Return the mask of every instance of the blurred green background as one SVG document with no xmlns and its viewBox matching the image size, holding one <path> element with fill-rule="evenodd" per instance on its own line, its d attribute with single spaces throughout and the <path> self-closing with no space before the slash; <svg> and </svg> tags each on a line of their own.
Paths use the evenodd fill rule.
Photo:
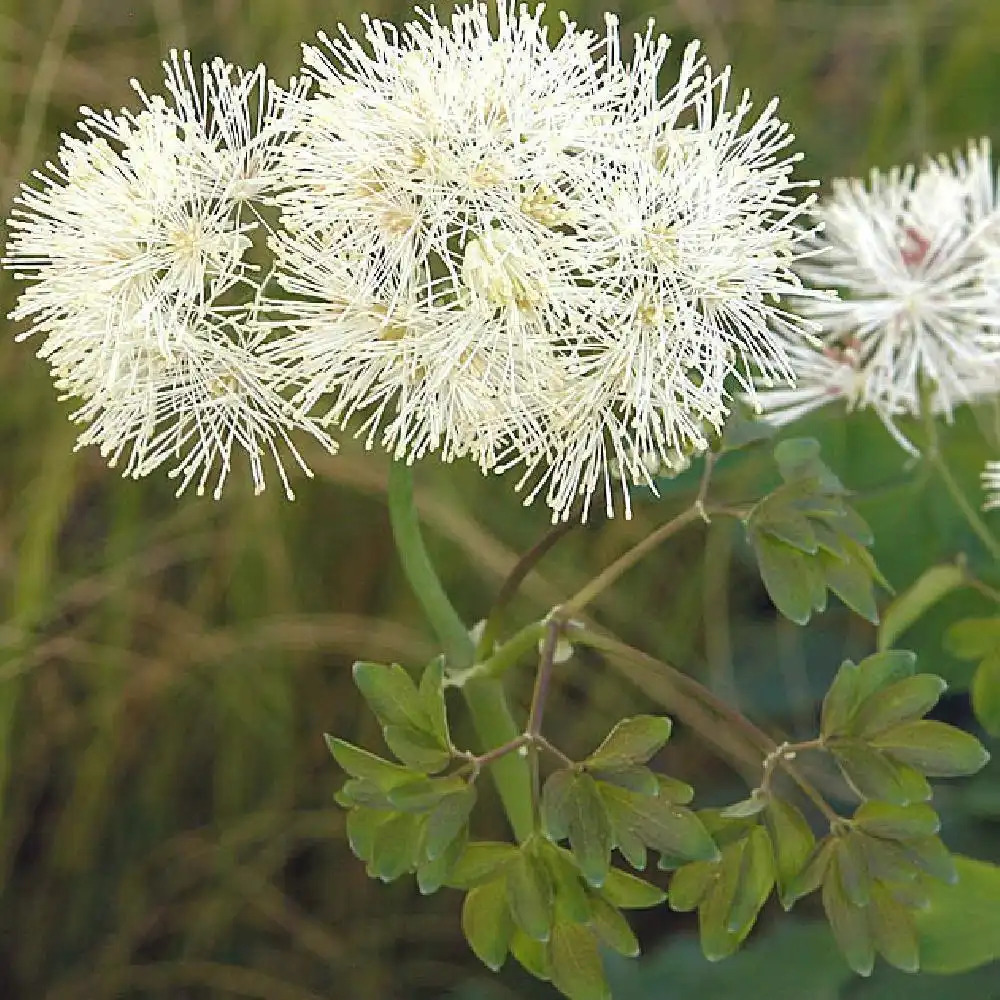
<svg viewBox="0 0 1000 1000">
<path fill-rule="evenodd" d="M 322 744 L 324 730 L 376 748 L 376 731 L 350 682 L 349 664 L 358 657 L 423 664 L 435 650 L 397 568 L 384 513 L 385 458 L 348 445 L 335 460 L 315 455 L 316 481 L 299 483 L 294 505 L 274 489 L 255 499 L 245 479 L 234 477 L 224 500 L 174 499 L 166 477 L 124 482 L 92 452 L 72 454 L 73 432 L 40 364 L 6 326 L 0 350 L 0 998 L 23 998 L 415 998 L 453 996 L 474 1000 L 553 995 L 510 970 L 497 980 L 478 967 L 459 936 L 457 893 L 421 899 L 409 879 L 388 887 L 368 881 L 346 847 L 331 795 L 342 779 Z M 813 177 L 855 173 L 1000 132 L 1000 4 L 993 0 L 685 0 L 647 7 L 630 1 L 619 8 L 626 31 L 653 16 L 671 35 L 702 38 L 713 61 L 727 63 L 762 104 L 778 93 Z M 266 61 L 278 77 L 298 69 L 298 42 L 341 20 L 355 27 L 361 6 L 333 0 L 0 0 L 0 203 L 5 211 L 20 179 L 53 153 L 81 104 L 117 107 L 130 101 L 129 76 L 156 91 L 159 59 L 171 45 L 244 63 Z M 740 534 L 728 523 L 695 530 L 651 559 L 594 607 L 595 617 L 630 641 L 691 671 L 766 726 L 809 735 L 821 693 L 843 655 L 872 649 L 873 629 L 837 606 L 804 630 L 776 620 Z M 774 1000 L 909 997 L 1000 997 L 998 967 L 951 979 L 880 974 L 868 985 L 851 980 L 806 906 L 791 917 L 768 912 L 745 955 L 714 968 L 699 958 L 690 919 L 644 913 L 637 927 L 649 954 L 643 964 L 612 969 L 620 998 L 766 996 Z M 873 420 L 830 413 L 808 423 L 877 532 L 876 554 L 894 587 L 903 588 L 929 563 L 965 551 L 985 579 L 998 577 L 940 491 L 914 484 L 903 455 Z M 548 525 L 544 509 L 524 510 L 508 484 L 485 480 L 474 469 L 425 463 L 418 470 L 418 499 L 434 554 L 468 621 L 482 616 L 503 574 Z M 528 582 L 514 612 L 537 616 L 675 509 L 691 478 L 682 477 L 631 521 L 577 528 Z M 655 686 L 640 691 L 597 662 L 577 660 L 565 668 L 546 719 L 566 748 L 586 748 L 624 712 L 656 709 Z M 951 846 L 996 861 L 1000 856 L 1000 771 L 995 765 L 975 779 L 941 789 L 938 800 Z M 965 595 L 948 599 L 903 641 L 957 685 L 943 710 L 948 721 L 973 726 L 962 687 L 969 669 L 942 654 L 941 631 L 948 622 L 982 607 Z M 981 462 L 1000 453 L 995 412 L 964 412 L 944 436 L 955 470 L 977 505 Z M 702 803 L 739 796 L 739 782 L 682 729 L 664 752 L 662 764 L 696 785 Z M 720 467 L 720 490 L 748 497 L 771 475 L 764 452 Z M 600 28 L 603 5 L 570 4 L 581 22 Z M 381 0 L 363 9 L 391 17 L 404 8 Z M 531 678 L 518 677 L 511 687 L 523 705 Z M 0 303 L 8 309 L 16 290 L 3 276 Z M 495 809 L 481 824 L 502 832 Z"/>
</svg>

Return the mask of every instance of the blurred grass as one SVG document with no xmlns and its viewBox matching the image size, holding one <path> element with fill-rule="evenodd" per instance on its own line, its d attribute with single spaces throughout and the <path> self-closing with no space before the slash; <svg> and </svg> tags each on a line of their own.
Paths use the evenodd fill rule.
<svg viewBox="0 0 1000 1000">
<path fill-rule="evenodd" d="M 459 938 L 454 897 L 419 898 L 413 886 L 371 884 L 349 854 L 330 795 L 340 780 L 322 744 L 324 730 L 375 746 L 375 734 L 349 682 L 349 662 L 361 657 L 420 664 L 435 652 L 396 567 L 383 509 L 385 459 L 350 448 L 333 461 L 316 455 L 317 482 L 301 484 L 293 506 L 272 491 L 256 499 L 237 481 L 222 502 L 174 498 L 166 480 L 122 481 L 90 451 L 73 456 L 65 406 L 55 403 L 44 368 L 8 326 L 0 340 L 0 776 L 0 997 L 103 1000 L 112 997 L 400 998 L 438 995 L 475 969 Z M 763 102 L 779 93 L 813 177 L 855 172 L 998 131 L 995 106 L 1000 88 L 1000 5 L 993 0 L 923 0 L 860 3 L 829 0 L 685 0 L 652 8 L 629 1 L 621 9 L 625 28 L 642 27 L 648 14 L 680 38 L 696 36 Z M 0 195 L 4 213 L 20 178 L 52 153 L 82 104 L 117 107 L 130 101 L 129 76 L 155 86 L 159 60 L 171 45 L 247 63 L 265 59 L 277 77 L 296 71 L 298 42 L 339 19 L 354 26 L 362 5 L 324 0 L 0 0 Z M 704 557 L 698 532 L 630 575 L 598 608 L 602 621 L 632 641 L 690 668 L 764 720 L 807 729 L 816 698 L 844 650 L 867 648 L 872 636 L 863 623 L 832 610 L 806 633 L 774 621 L 740 539 L 722 524 L 712 527 Z M 514 493 L 466 468 L 426 465 L 419 470 L 420 504 L 445 575 L 469 621 L 482 614 L 500 578 L 547 525 L 542 509 L 524 511 Z M 931 559 L 972 545 L 934 490 L 862 501 L 878 532 L 878 555 L 899 587 Z M 530 580 L 515 611 L 538 613 L 663 517 L 668 499 L 642 509 L 634 522 L 579 528 Z M 600 663 L 569 670 L 549 718 L 568 746 L 584 747 L 617 715 L 649 703 Z M 872 422 L 816 420 L 812 424 L 848 485 L 869 491 L 901 474 L 903 457 Z M 682 732 L 667 758 L 711 799 L 731 788 L 732 778 Z M 963 845 L 987 853 L 995 842 L 976 824 L 1000 811 L 980 785 L 972 806 L 956 792 L 949 801 Z M 948 437 L 970 492 L 987 451 L 967 418 Z M 751 492 L 761 467 L 753 461 L 721 475 L 735 494 Z M 941 621 L 931 621 L 916 638 L 935 663 Z M 571 6 L 580 21 L 599 27 L 603 5 L 589 1 Z M 651 940 L 674 926 L 661 914 L 642 925 Z M 0 303 L 8 309 L 16 290 L 0 275 Z M 392 15 L 399 5 L 382 0 L 363 9 Z"/>
</svg>

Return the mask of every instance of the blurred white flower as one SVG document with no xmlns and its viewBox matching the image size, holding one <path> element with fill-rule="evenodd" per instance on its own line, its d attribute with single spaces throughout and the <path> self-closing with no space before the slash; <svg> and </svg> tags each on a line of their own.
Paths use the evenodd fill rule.
<svg viewBox="0 0 1000 1000">
<path fill-rule="evenodd" d="M 263 358 L 255 321 L 261 276 L 249 255 L 259 220 L 251 200 L 267 188 L 268 153 L 281 129 L 262 66 L 249 75 L 217 61 L 195 73 L 187 56 L 172 55 L 165 68 L 174 106 L 139 89 L 145 109 L 137 114 L 83 111 L 82 138 L 65 136 L 56 162 L 34 176 L 41 186 L 24 185 L 9 219 L 10 238 L 2 264 L 28 283 L 10 317 L 30 324 L 22 338 L 37 334 L 45 337 L 38 353 L 49 361 L 58 388 L 83 402 L 73 418 L 88 426 L 79 444 L 94 444 L 115 460 L 127 453 L 126 472 L 141 477 L 165 462 L 174 462 L 183 488 L 194 479 L 202 491 L 212 475 L 217 496 L 230 468 L 234 443 L 246 450 L 256 489 L 264 488 L 261 454 L 271 452 L 286 480 L 273 441 L 287 442 L 288 430 L 299 427 L 331 447 L 333 443 L 308 420 L 295 413 L 276 391 L 283 372 Z"/>
<path fill-rule="evenodd" d="M 984 509 L 992 509 L 1000 507 L 1000 461 L 988 461 L 981 475 L 982 485 L 986 495 Z"/>
<path fill-rule="evenodd" d="M 833 402 L 843 402 L 847 412 L 870 408 L 901 447 L 912 454 L 916 453 L 915 447 L 896 425 L 895 419 L 908 413 L 905 404 L 878 393 L 869 372 L 862 363 L 862 343 L 853 339 L 842 346 L 824 345 L 818 348 L 806 343 L 788 346 L 788 356 L 795 375 L 795 386 L 775 387 L 771 381 L 759 380 L 752 400 L 763 420 L 780 428 L 795 422 L 811 412 Z"/>
<path fill-rule="evenodd" d="M 836 181 L 831 196 L 819 203 L 814 215 L 824 228 L 814 244 L 822 252 L 799 267 L 803 276 L 822 286 L 839 289 L 841 298 L 807 300 L 803 311 L 822 325 L 825 342 L 834 352 L 849 344 L 859 384 L 851 396 L 857 406 L 874 405 L 883 416 L 918 415 L 927 397 L 934 412 L 950 418 L 954 406 L 1000 387 L 1000 269 L 998 262 L 1000 222 L 988 142 L 971 143 L 967 154 L 929 160 L 918 170 L 913 167 L 871 173 L 867 185 L 857 179 Z M 806 370 L 798 391 L 810 396 L 815 388 L 815 370 Z M 792 395 L 780 398 L 786 407 Z"/>
</svg>

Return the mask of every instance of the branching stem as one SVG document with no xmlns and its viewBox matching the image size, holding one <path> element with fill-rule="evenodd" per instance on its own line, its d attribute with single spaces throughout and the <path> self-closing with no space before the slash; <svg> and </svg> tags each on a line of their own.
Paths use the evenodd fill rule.
<svg viewBox="0 0 1000 1000">
<path fill-rule="evenodd" d="M 704 515 L 702 510 L 693 505 L 651 533 L 609 565 L 566 602 L 562 605 L 565 615 L 578 614 L 598 596 L 606 590 L 625 573 L 666 540 L 690 524 L 700 520 Z"/>
<path fill-rule="evenodd" d="M 714 453 L 708 452 L 705 456 L 705 465 L 697 494 L 691 506 L 655 530 L 611 563 L 572 597 L 561 606 L 564 617 L 578 614 L 589 604 L 648 554 L 668 539 L 689 525 L 698 521 L 709 522 L 714 515 L 734 517 L 742 521 L 749 515 L 747 510 L 725 506 L 707 506 L 706 501 L 715 459 Z"/>
<path fill-rule="evenodd" d="M 442 644 L 450 669 L 466 670 L 473 665 L 475 646 L 460 617 L 449 600 L 426 550 L 414 502 L 411 468 L 401 462 L 391 462 L 388 489 L 388 506 L 394 539 L 406 577 L 430 624 Z M 462 691 L 476 731 L 486 754 L 517 739 L 521 733 L 511 714 L 503 688 L 498 680 L 486 675 L 463 684 Z M 526 762 L 516 757 L 508 756 L 509 751 L 500 755 L 503 759 L 491 772 L 516 838 L 523 842 L 533 831 L 530 778 Z"/>
<path fill-rule="evenodd" d="M 762 791 L 768 792 L 775 769 L 780 768 L 785 771 L 823 815 L 831 825 L 842 819 L 829 805 L 825 799 L 799 771 L 793 762 L 800 752 L 825 748 L 821 738 L 811 740 L 794 743 L 784 742 L 773 749 L 764 759 L 762 777 L 760 787 Z"/>
<path fill-rule="evenodd" d="M 505 610 L 527 576 L 550 550 L 577 525 L 577 522 L 565 521 L 549 529 L 536 544 L 522 555 L 501 585 L 484 626 L 483 631 L 477 646 L 476 657 L 477 662 L 486 659 L 490 654 L 499 634 Z"/>
</svg>

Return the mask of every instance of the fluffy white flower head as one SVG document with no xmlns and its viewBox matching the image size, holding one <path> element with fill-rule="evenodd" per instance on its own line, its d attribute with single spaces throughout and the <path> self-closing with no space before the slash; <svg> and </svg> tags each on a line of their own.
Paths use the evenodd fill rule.
<svg viewBox="0 0 1000 1000">
<path fill-rule="evenodd" d="M 579 30 L 564 15 L 561 35 L 552 40 L 537 11 L 505 3 L 460 7 L 444 22 L 432 11 L 401 27 L 366 20 L 364 45 L 345 32 L 305 48 L 305 70 L 317 83 L 315 95 L 290 107 L 297 134 L 283 149 L 278 204 L 290 235 L 273 240 L 284 298 L 275 304 L 292 333 L 278 342 L 272 355 L 302 387 L 296 401 L 306 411 L 326 400 L 328 422 L 361 426 L 358 432 L 408 461 L 435 450 L 446 459 L 470 454 L 486 472 L 521 467 L 529 501 L 542 493 L 557 519 L 603 495 L 610 515 L 633 483 L 651 484 L 654 471 L 702 448 L 726 417 L 730 378 L 749 386 L 749 368 L 787 377 L 785 340 L 806 334 L 808 324 L 782 310 L 780 296 L 802 288 L 791 266 L 804 249 L 790 135 L 771 104 L 753 118 L 747 94 L 730 107 L 727 73 L 713 74 L 694 44 L 683 54 L 676 84 L 662 95 L 656 85 L 670 42 L 650 29 L 637 39 L 633 60 L 622 60 L 615 19 L 608 17 L 605 37 Z"/>
<path fill-rule="evenodd" d="M 78 444 L 95 444 L 114 463 L 124 458 L 124 472 L 138 477 L 169 461 L 183 490 L 192 480 L 202 492 L 211 478 L 218 496 L 231 466 L 234 444 L 246 452 L 257 490 L 264 488 L 261 458 L 271 453 L 289 490 L 276 443 L 286 444 L 301 465 L 287 433 L 298 425 L 330 445 L 325 436 L 291 410 L 274 388 L 284 373 L 261 355 L 261 332 L 254 327 L 259 276 L 247 256 L 259 221 L 249 198 L 265 187 L 277 124 L 272 128 L 272 102 L 263 66 L 248 74 L 217 61 L 196 73 L 187 57 L 174 53 L 164 67 L 172 104 L 137 87 L 144 106 L 141 112 L 97 113 L 83 108 L 82 138 L 64 136 L 57 162 L 35 175 L 40 187 L 23 187 L 9 221 L 11 235 L 3 264 L 28 284 L 10 316 L 44 338 L 38 353 L 49 361 L 55 382 L 65 395 L 83 402 L 72 418 L 86 426 Z"/>
<path fill-rule="evenodd" d="M 793 138 L 771 103 L 755 116 L 746 92 L 731 107 L 728 70 L 715 75 L 693 44 L 683 53 L 675 84 L 663 95 L 656 86 L 670 46 L 650 29 L 636 40 L 633 62 L 617 67 L 630 81 L 630 96 L 619 112 L 631 142 L 593 165 L 592 236 L 609 249 L 587 276 L 593 290 L 587 325 L 579 329 L 559 408 L 554 413 L 555 458 L 544 457 L 527 476 L 538 475 L 529 497 L 543 488 L 556 517 L 566 517 L 579 501 L 586 517 L 592 497 L 602 495 L 610 517 L 620 494 L 626 515 L 630 514 L 629 486 L 654 484 L 654 474 L 705 448 L 726 419 L 732 382 L 750 389 L 749 371 L 763 371 L 777 381 L 791 378 L 785 344 L 808 336 L 812 324 L 783 309 L 782 296 L 803 291 L 792 265 L 808 249 L 799 223 L 810 199 L 799 200 L 800 188 L 813 186 L 791 177 L 800 156 L 787 152 Z"/>
<path fill-rule="evenodd" d="M 502 456 L 546 451 L 546 404 L 565 382 L 565 354 L 575 326 L 585 325 L 592 296 L 579 279 L 608 249 L 587 232 L 592 196 L 589 169 L 602 150 L 618 147 L 626 131 L 618 111 L 630 88 L 623 75 L 603 72 L 618 43 L 612 20 L 604 38 L 578 29 L 564 18 L 559 38 L 550 39 L 540 12 L 501 3 L 493 26 L 486 3 L 457 8 L 446 21 L 423 11 L 401 28 L 366 19 L 364 45 L 346 32 L 305 49 L 305 71 L 317 82 L 314 95 L 289 106 L 297 133 L 281 155 L 283 189 L 277 200 L 288 233 L 272 241 L 285 298 L 273 304 L 292 334 L 276 344 L 274 356 L 303 387 L 297 401 L 307 410 L 325 400 L 324 419 L 337 424 L 352 422 L 370 447 L 379 444 L 407 462 L 433 450 L 446 459 L 470 454 L 486 472 L 498 468 Z"/>
<path fill-rule="evenodd" d="M 800 268 L 803 275 L 821 285 L 838 289 L 841 298 L 806 302 L 806 312 L 822 325 L 827 346 L 836 352 L 848 346 L 855 355 L 853 366 L 865 384 L 856 398 L 879 409 L 883 415 L 920 414 L 923 399 L 930 392 L 934 411 L 949 417 L 954 406 L 984 393 L 984 372 L 991 373 L 995 392 L 1000 350 L 1000 272 L 996 267 L 998 212 L 989 145 L 984 141 L 969 146 L 967 154 L 928 160 L 919 170 L 913 167 L 871 173 L 867 185 L 859 180 L 836 181 L 831 195 L 820 203 L 815 213 L 824 228 L 815 245 L 821 252 Z M 801 391 L 811 393 L 816 386 L 812 371 L 805 371 Z"/>
</svg>

